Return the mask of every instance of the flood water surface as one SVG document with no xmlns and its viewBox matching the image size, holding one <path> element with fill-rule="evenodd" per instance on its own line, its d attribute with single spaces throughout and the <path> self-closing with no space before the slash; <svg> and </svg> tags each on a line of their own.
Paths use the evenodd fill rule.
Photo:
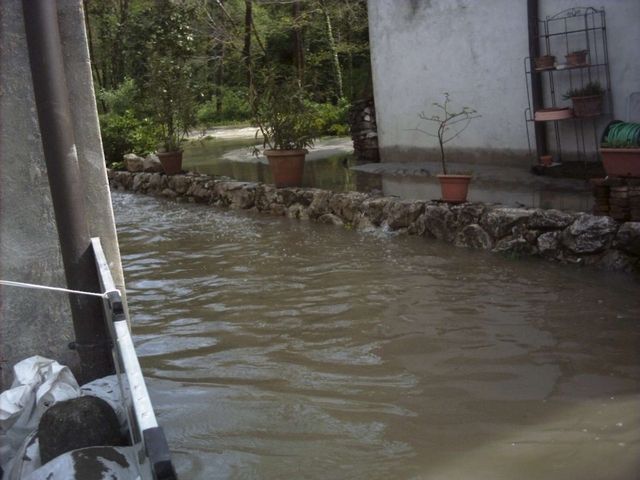
<svg viewBox="0 0 640 480">
<path fill-rule="evenodd" d="M 181 479 L 633 479 L 640 478 L 640 287 L 632 278 L 533 261 L 507 259 L 489 253 L 465 251 L 431 240 L 347 230 L 325 225 L 114 193 L 114 203 L 136 345 L 159 419 L 165 429 Z"/>
</svg>

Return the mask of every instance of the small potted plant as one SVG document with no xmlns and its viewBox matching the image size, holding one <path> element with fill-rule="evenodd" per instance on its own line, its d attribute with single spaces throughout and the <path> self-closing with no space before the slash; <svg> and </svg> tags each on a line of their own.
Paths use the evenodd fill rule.
<svg viewBox="0 0 640 480">
<path fill-rule="evenodd" d="M 574 67 L 587 65 L 586 57 L 587 59 L 588 50 L 575 50 L 564 56 L 569 67 Z"/>
<path fill-rule="evenodd" d="M 600 115 L 602 113 L 603 97 L 605 92 L 599 81 L 592 81 L 579 88 L 573 88 L 567 91 L 562 97 L 564 100 L 571 99 L 575 117 L 588 117 Z"/>
<path fill-rule="evenodd" d="M 252 124 L 257 127 L 256 138 L 261 134 L 263 138 L 263 153 L 267 157 L 272 175 L 277 188 L 290 187 L 301 187 L 305 160 L 308 152 L 307 148 L 312 148 L 317 137 L 317 127 L 316 116 L 305 96 L 305 92 L 296 81 L 282 80 L 278 81 L 268 78 L 265 86 L 259 94 L 254 92 L 252 102 L 253 113 Z M 253 149 L 256 156 L 260 154 L 259 149 Z"/>
<path fill-rule="evenodd" d="M 536 57 L 534 60 L 536 69 L 541 70 L 546 69 L 550 69 L 554 68 L 556 57 L 552 55 L 543 55 L 545 56 Z"/>
<path fill-rule="evenodd" d="M 627 123 L 616 121 L 608 125 L 603 135 L 603 141 L 600 150 L 603 165 L 608 176 L 615 177 L 629 177 L 640 178 L 640 123 Z"/>
<path fill-rule="evenodd" d="M 467 127 L 472 120 L 481 117 L 480 115 L 474 115 L 477 111 L 465 106 L 459 111 L 451 111 L 450 100 L 450 94 L 445 92 L 445 99 L 444 104 L 436 103 L 431 104 L 444 112 L 442 116 L 438 115 L 428 116 L 423 112 L 418 115 L 420 119 L 438 124 L 436 134 L 417 128 L 414 129 L 427 135 L 438 139 L 441 156 L 441 161 L 443 174 L 437 176 L 440 182 L 443 201 L 453 203 L 461 203 L 466 201 L 471 175 L 467 174 L 459 174 L 449 173 L 446 162 L 444 145 L 460 135 Z M 464 124 L 453 133 L 449 133 L 452 126 L 458 124 Z"/>
</svg>

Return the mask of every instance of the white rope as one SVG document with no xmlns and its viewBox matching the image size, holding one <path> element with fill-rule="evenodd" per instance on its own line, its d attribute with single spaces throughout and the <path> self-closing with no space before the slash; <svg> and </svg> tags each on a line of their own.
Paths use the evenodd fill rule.
<svg viewBox="0 0 640 480">
<path fill-rule="evenodd" d="M 14 286 L 17 287 L 27 288 L 60 292 L 77 294 L 97 297 L 104 298 L 108 298 L 108 294 L 112 292 L 119 292 L 118 290 L 114 290 L 106 292 L 103 294 L 73 290 L 62 288 L 46 286 L 32 284 L 19 282 L 8 281 L 4 280 L 0 280 L 0 285 Z"/>
</svg>

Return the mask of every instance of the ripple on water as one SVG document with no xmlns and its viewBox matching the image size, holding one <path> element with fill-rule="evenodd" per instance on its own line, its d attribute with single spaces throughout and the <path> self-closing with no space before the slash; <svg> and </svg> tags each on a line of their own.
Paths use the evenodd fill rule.
<svg viewBox="0 0 640 480">
<path fill-rule="evenodd" d="M 636 478 L 640 422 L 636 396 L 640 390 L 640 305 L 636 284 L 628 278 L 531 261 L 511 261 L 495 255 L 458 249 L 430 240 L 344 230 L 322 225 L 114 193 L 113 197 L 132 316 L 134 337 L 160 421 L 166 429 L 181 478 L 350 478 L 385 479 L 520 478 Z"/>
</svg>

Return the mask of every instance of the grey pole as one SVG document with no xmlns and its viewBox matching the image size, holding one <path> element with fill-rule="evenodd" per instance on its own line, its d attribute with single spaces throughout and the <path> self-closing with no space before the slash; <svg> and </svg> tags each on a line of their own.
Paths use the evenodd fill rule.
<svg viewBox="0 0 640 480">
<path fill-rule="evenodd" d="M 28 48 L 36 103 L 45 159 L 68 289 L 100 293 L 99 282 L 94 260 L 77 155 L 63 63 L 56 4 L 56 0 L 23 0 L 23 7 Z M 83 383 L 114 373 L 114 369 L 102 313 L 102 301 L 98 298 L 74 294 L 69 294 L 70 303 L 76 340 L 75 345 L 80 358 Z"/>
</svg>

